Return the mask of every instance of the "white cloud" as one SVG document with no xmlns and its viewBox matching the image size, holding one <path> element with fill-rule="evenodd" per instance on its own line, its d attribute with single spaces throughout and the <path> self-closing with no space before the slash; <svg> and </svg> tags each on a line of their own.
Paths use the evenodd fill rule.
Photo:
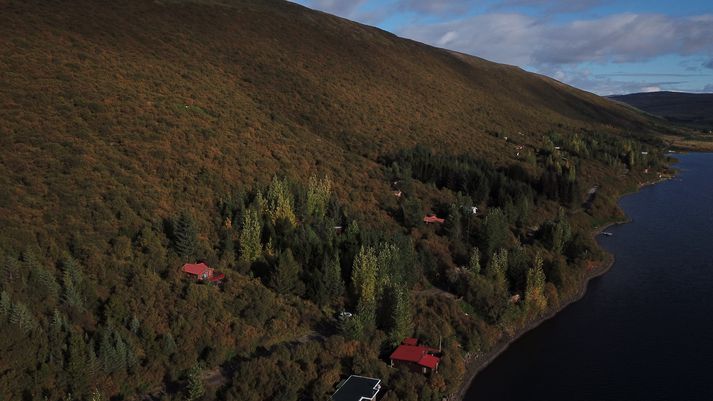
<svg viewBox="0 0 713 401">
<path fill-rule="evenodd" d="M 309 7 L 324 11 L 333 14 L 349 18 L 353 16 L 358 8 L 364 4 L 368 0 L 308 0 L 304 3 Z"/>
<path fill-rule="evenodd" d="M 398 33 L 413 39 L 437 45 L 446 34 L 452 32 L 456 34 L 448 43 L 449 48 L 500 62 L 518 65 L 576 64 L 584 62 L 606 63 L 611 62 L 619 63 L 642 61 L 667 54 L 690 55 L 700 52 L 713 53 L 713 14 L 694 17 L 671 17 L 655 14 L 618 14 L 596 19 L 574 21 L 569 23 L 553 24 L 527 15 L 514 13 L 506 14 L 492 13 L 444 23 L 414 25 L 404 28 Z"/>
<path fill-rule="evenodd" d="M 440 46 L 447 46 L 447 45 L 458 37 L 457 33 L 453 31 L 450 31 L 446 33 L 438 40 L 437 44 Z"/>
</svg>

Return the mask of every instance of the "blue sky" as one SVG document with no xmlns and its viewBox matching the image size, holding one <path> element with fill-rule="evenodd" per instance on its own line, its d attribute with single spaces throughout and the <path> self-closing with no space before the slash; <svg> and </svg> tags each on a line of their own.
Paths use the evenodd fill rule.
<svg viewBox="0 0 713 401">
<path fill-rule="evenodd" d="M 433 45 L 463 52 L 495 61 L 519 66 L 527 70 L 544 74 L 580 88 L 602 95 L 663 90 L 713 93 L 713 0 L 411 0 L 296 0 L 300 4 L 384 29 L 399 35 Z"/>
</svg>

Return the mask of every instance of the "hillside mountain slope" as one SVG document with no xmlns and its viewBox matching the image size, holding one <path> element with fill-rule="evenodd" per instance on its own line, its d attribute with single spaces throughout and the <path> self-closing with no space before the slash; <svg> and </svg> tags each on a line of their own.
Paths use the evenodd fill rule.
<svg viewBox="0 0 713 401">
<path fill-rule="evenodd" d="M 678 123 L 695 128 L 704 129 L 708 130 L 713 129 L 713 94 L 705 94 L 672 92 L 662 91 L 661 92 L 645 93 L 638 93 L 623 95 L 611 96 L 610 98 L 630 105 L 653 115 L 662 117 L 672 122 Z"/>
<path fill-rule="evenodd" d="M 572 299 L 602 259 L 589 230 L 617 217 L 616 196 L 664 173 L 667 164 L 655 133 L 666 128 L 660 120 L 628 107 L 520 69 L 398 38 L 392 34 L 279 0 L 184 1 L 0 0 L 0 186 L 0 380 L 0 399 L 107 399 L 326 400 L 345 375 L 356 373 L 381 377 L 388 393 L 383 400 L 438 400 L 455 393 L 465 377 L 466 357 L 485 354 L 499 342 Z M 389 367 L 386 356 L 403 338 L 412 336 L 431 346 L 442 343 L 440 370 L 429 376 Z M 182 264 L 203 261 L 226 275 L 223 285 L 202 285 L 181 272 Z M 425 224 L 426 213 L 437 214 L 443 223 Z M 337 312 L 354 311 L 351 319 Z"/>
<path fill-rule="evenodd" d="M 3 0 L 0 29 L 2 87 L 2 153 L 0 160 L 2 184 L 14 192 L 2 195 L 3 224 L 7 227 L 43 225 L 51 232 L 110 231 L 117 210 L 107 214 L 95 228 L 67 217 L 106 203 L 108 198 L 120 198 L 122 202 L 138 202 L 136 193 L 142 194 L 138 213 L 165 216 L 178 206 L 212 203 L 228 183 L 266 181 L 278 171 L 302 176 L 314 171 L 328 171 L 345 179 L 337 190 L 360 208 L 375 207 L 372 192 L 385 189 L 368 177 L 376 157 L 385 152 L 419 143 L 437 148 L 454 147 L 493 161 L 509 160 L 512 155 L 499 137 L 527 133 L 527 142 L 538 143 L 537 135 L 553 130 L 647 131 L 649 122 L 643 115 L 545 77 L 395 37 L 388 33 L 281 1 L 234 1 L 228 6 L 190 2 L 52 2 Z M 196 187 L 209 182 L 210 189 Z"/>
</svg>

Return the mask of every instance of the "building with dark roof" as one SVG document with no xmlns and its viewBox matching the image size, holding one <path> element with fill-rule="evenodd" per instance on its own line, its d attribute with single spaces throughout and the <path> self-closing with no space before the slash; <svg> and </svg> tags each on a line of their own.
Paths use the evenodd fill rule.
<svg viewBox="0 0 713 401">
<path fill-rule="evenodd" d="M 334 401 L 375 401 L 378 394 L 381 389 L 381 380 L 378 379 L 355 375 L 351 375 L 342 383 L 331 397 L 330 399 Z"/>
</svg>

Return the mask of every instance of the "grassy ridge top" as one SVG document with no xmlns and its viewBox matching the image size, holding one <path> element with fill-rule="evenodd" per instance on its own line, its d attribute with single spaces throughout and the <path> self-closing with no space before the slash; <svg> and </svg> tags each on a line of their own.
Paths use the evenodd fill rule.
<svg viewBox="0 0 713 401">
<path fill-rule="evenodd" d="M 710 130 L 713 126 L 713 94 L 683 93 L 661 91 L 663 92 L 645 93 L 638 93 L 610 97 L 613 99 L 630 105 L 651 114 L 665 118 L 671 121 L 695 128 Z"/>
<path fill-rule="evenodd" d="M 8 191 L 0 197 L 3 224 L 33 235 L 25 223 L 45 225 L 49 232 L 114 232 L 120 223 L 168 213 L 177 207 L 201 207 L 213 202 L 233 183 L 265 182 L 276 172 L 306 177 L 311 171 L 326 171 L 338 178 L 338 194 L 360 210 L 373 209 L 378 202 L 372 193 L 386 191 L 386 184 L 369 177 L 378 154 L 419 143 L 438 149 L 455 147 L 501 164 L 515 155 L 498 136 L 526 133 L 523 142 L 538 143 L 538 134 L 551 130 L 644 131 L 649 125 L 647 118 L 627 108 L 544 77 L 507 66 L 405 40 L 388 33 L 281 1 L 235 1 L 226 6 L 214 3 L 129 1 L 120 3 L 84 1 L 58 2 L 3 0 L 0 4 L 1 139 L 0 176 Z M 102 210 L 93 227 L 78 217 L 88 209 Z M 14 230 L 9 237 L 23 238 Z"/>
</svg>

